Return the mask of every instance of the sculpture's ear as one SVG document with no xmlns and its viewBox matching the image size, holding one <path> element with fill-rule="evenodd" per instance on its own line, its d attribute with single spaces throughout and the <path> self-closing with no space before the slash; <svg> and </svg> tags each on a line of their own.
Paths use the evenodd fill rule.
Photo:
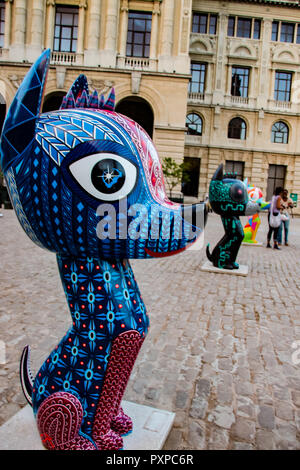
<svg viewBox="0 0 300 470">
<path fill-rule="evenodd" d="M 212 181 L 216 180 L 221 181 L 223 180 L 223 164 L 220 164 L 216 171 L 215 172 L 212 178 Z"/>
<path fill-rule="evenodd" d="M 25 77 L 17 92 L 15 97 L 8 111 L 4 124 L 1 138 L 0 149 L 0 161 L 2 169 L 5 172 L 17 156 L 22 153 L 34 138 L 36 121 L 40 113 L 50 59 L 50 48 L 42 53 L 38 60 L 33 65 Z"/>
</svg>

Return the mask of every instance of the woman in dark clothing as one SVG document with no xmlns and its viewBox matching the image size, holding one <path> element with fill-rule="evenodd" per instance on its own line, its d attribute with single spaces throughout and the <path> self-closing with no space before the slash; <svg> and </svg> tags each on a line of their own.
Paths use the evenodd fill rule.
<svg viewBox="0 0 300 470">
<path fill-rule="evenodd" d="M 281 187 L 277 187 L 274 192 L 268 216 L 269 229 L 267 237 L 267 248 L 271 248 L 270 242 L 273 234 L 274 248 L 280 250 L 279 246 L 278 245 L 278 238 L 277 240 L 279 227 L 273 228 L 275 227 L 271 227 L 270 222 L 270 213 L 272 209 L 273 211 L 273 215 L 276 216 L 280 211 L 282 207 L 282 198 L 283 188 Z"/>
</svg>

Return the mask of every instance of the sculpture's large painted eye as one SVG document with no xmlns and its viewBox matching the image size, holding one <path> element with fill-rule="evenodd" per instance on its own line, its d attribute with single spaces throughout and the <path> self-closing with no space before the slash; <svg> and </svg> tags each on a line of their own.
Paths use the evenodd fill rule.
<svg viewBox="0 0 300 470">
<path fill-rule="evenodd" d="M 132 191 L 135 186 L 137 178 L 137 167 L 128 160 L 118 155 L 107 153 L 100 153 L 87 156 L 70 164 L 69 169 L 71 173 L 76 180 L 82 187 L 86 191 L 95 198 L 105 201 L 117 201 L 127 196 Z"/>
<path fill-rule="evenodd" d="M 245 187 L 243 183 L 239 183 L 237 182 L 232 185 L 230 189 L 230 195 L 231 197 L 235 202 L 242 203 L 246 202 L 247 198 L 246 188 Z"/>
</svg>

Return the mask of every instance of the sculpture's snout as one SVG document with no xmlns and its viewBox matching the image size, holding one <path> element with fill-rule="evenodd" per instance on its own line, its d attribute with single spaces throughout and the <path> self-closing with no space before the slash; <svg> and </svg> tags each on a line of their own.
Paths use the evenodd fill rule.
<svg viewBox="0 0 300 470">
<path fill-rule="evenodd" d="M 181 208 L 182 217 L 184 221 L 190 224 L 197 229 L 204 230 L 207 221 L 208 211 L 208 203 L 206 202 L 199 203 L 190 205 L 182 205 Z"/>
<path fill-rule="evenodd" d="M 255 203 L 251 201 L 249 201 L 246 206 L 245 213 L 246 217 L 247 216 L 253 215 L 260 211 L 261 207 L 261 204 L 259 203 Z"/>
</svg>

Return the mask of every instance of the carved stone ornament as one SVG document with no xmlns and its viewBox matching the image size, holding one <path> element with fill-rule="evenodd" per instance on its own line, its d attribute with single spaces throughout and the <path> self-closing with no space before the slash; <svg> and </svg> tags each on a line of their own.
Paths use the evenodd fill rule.
<svg viewBox="0 0 300 470">
<path fill-rule="evenodd" d="M 21 75 L 11 74 L 13 75 L 9 75 L 8 77 L 10 81 L 17 90 L 21 84 L 24 77 Z"/>
</svg>

